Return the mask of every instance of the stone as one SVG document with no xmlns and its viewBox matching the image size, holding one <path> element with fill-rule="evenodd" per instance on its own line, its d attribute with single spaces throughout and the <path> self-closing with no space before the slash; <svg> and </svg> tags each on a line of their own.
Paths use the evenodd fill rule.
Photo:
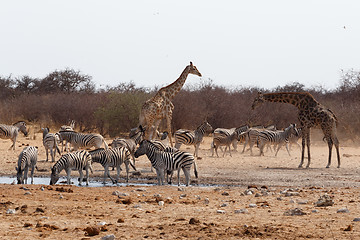
<svg viewBox="0 0 360 240">
<path fill-rule="evenodd" d="M 25 195 L 31 195 L 32 193 L 28 191 L 23 194 Z"/>
<path fill-rule="evenodd" d="M 338 208 L 337 213 L 349 213 L 349 210 L 346 208 L 340 208 L 342 209 L 339 209 Z"/>
<path fill-rule="evenodd" d="M 295 209 L 291 209 L 284 212 L 284 215 L 287 216 L 297 216 L 306 215 L 306 213 L 301 210 L 303 209 L 296 208 Z"/>
<path fill-rule="evenodd" d="M 189 224 L 198 224 L 201 222 L 199 220 L 195 218 L 191 218 L 189 221 Z"/>
<path fill-rule="evenodd" d="M 86 227 L 84 230 L 88 236 L 93 236 L 101 234 L 100 233 L 100 231 L 99 227 L 95 226 L 89 226 L 91 227 Z"/>
<path fill-rule="evenodd" d="M 330 206 L 334 205 L 333 197 L 326 194 L 325 194 L 321 196 L 320 197 L 316 203 L 315 204 L 316 207 L 323 207 Z"/>
<path fill-rule="evenodd" d="M 114 240 L 115 238 L 116 237 L 112 234 L 110 235 L 108 235 L 101 237 L 101 240 Z"/>
<path fill-rule="evenodd" d="M 204 204 L 209 204 L 209 199 L 207 198 L 204 199 Z"/>
<path fill-rule="evenodd" d="M 158 204 L 160 206 L 164 206 L 164 201 L 159 201 Z"/>
<path fill-rule="evenodd" d="M 225 212 L 225 210 L 217 210 L 217 213 L 224 214 Z"/>
<path fill-rule="evenodd" d="M 119 218 L 117 221 L 117 223 L 124 223 L 125 222 L 123 218 Z"/>
<path fill-rule="evenodd" d="M 234 211 L 234 213 L 239 214 L 247 214 L 248 212 L 248 210 L 246 209 L 238 209 Z"/>
<path fill-rule="evenodd" d="M 249 207 L 252 208 L 256 208 L 257 206 L 257 204 L 249 204 Z"/>
<path fill-rule="evenodd" d="M 221 207 L 225 207 L 229 205 L 226 203 L 224 203 L 219 206 Z"/>
<path fill-rule="evenodd" d="M 356 222 L 360 222 L 360 218 L 354 218 L 353 221 Z"/>
<path fill-rule="evenodd" d="M 15 214 L 16 212 L 16 210 L 14 209 L 8 209 L 6 212 L 6 214 Z"/>
<path fill-rule="evenodd" d="M 247 195 L 252 195 L 254 192 L 252 190 L 248 189 L 244 191 L 244 194 Z"/>
<path fill-rule="evenodd" d="M 299 192 L 286 192 L 285 195 L 286 197 L 295 196 L 299 196 L 300 195 Z"/>
<path fill-rule="evenodd" d="M 225 196 L 229 196 L 229 193 L 225 191 L 225 193 L 224 191 L 221 195 Z"/>
</svg>

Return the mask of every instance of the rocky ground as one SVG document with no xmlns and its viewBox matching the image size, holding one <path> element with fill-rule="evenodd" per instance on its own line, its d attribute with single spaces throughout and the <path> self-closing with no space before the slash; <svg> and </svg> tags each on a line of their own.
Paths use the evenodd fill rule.
<svg viewBox="0 0 360 240">
<path fill-rule="evenodd" d="M 209 137 L 202 144 L 199 154 L 201 158 L 197 159 L 199 178 L 195 179 L 192 171 L 192 186 L 155 186 L 156 175 L 150 171 L 150 164 L 144 155 L 135 163 L 139 171 L 132 174 L 128 186 L 115 186 L 109 183 L 105 186 L 97 187 L 77 187 L 77 173 L 73 172 L 75 185 L 60 184 L 52 186 L 39 184 L 29 185 L 0 184 L 0 238 L 5 239 L 102 239 L 270 239 L 358 239 L 360 235 L 360 172 L 358 165 L 360 150 L 351 143 L 342 143 L 341 148 L 342 163 L 340 169 L 336 168 L 338 162 L 334 159 L 330 168 L 326 169 L 328 149 L 326 144 L 321 141 L 312 141 L 312 162 L 309 169 L 298 169 L 300 150 L 294 145 L 290 157 L 283 148 L 276 157 L 269 151 L 262 157 L 258 156 L 259 151 L 255 148 L 253 157 L 248 151 L 241 155 L 242 145 L 239 145 L 239 151 L 219 158 L 211 157 Z M 41 135 L 34 134 L 26 138 L 20 137 L 16 145 L 16 151 L 8 150 L 11 144 L 9 140 L 0 140 L 0 176 L 14 176 L 17 157 L 25 144 L 39 146 L 39 158 L 37 176 L 50 176 L 51 162 L 45 162 L 45 152 L 41 142 Z M 101 180 L 103 174 L 102 167 L 94 164 L 94 173 L 90 179 Z M 182 146 L 182 150 L 193 152 L 193 148 Z M 122 183 L 124 175 L 122 171 Z"/>
</svg>

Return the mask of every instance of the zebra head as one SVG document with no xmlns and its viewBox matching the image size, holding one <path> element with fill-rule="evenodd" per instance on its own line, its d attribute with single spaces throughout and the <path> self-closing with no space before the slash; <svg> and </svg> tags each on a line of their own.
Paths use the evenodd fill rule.
<svg viewBox="0 0 360 240">
<path fill-rule="evenodd" d="M 21 131 L 26 137 L 28 134 L 26 127 L 26 123 L 24 121 L 20 121 L 12 125 L 18 128 L 18 131 Z"/>
<path fill-rule="evenodd" d="M 191 61 L 190 64 L 190 69 L 189 73 L 196 75 L 200 77 L 202 77 L 202 75 L 198 70 L 196 66 L 195 67 Z"/>
<path fill-rule="evenodd" d="M 204 132 L 212 132 L 213 130 L 212 126 L 206 121 L 205 120 L 201 126 L 202 129 L 204 129 Z"/>
<path fill-rule="evenodd" d="M 260 105 L 265 102 L 263 95 L 261 92 L 258 92 L 258 95 L 253 102 L 252 106 L 252 110 L 253 110 Z"/>
<path fill-rule="evenodd" d="M 54 166 L 51 170 L 51 176 L 50 185 L 52 185 L 56 184 L 56 183 L 58 180 L 60 176 L 59 173 L 55 167 Z"/>
<path fill-rule="evenodd" d="M 17 184 L 24 184 L 23 170 L 22 169 L 20 165 L 19 167 L 15 167 L 15 168 L 17 172 Z"/>
<path fill-rule="evenodd" d="M 134 155 L 137 159 L 140 155 L 141 156 L 147 153 L 148 149 L 149 141 L 145 140 L 142 140 L 140 143 L 140 144 Z"/>
</svg>

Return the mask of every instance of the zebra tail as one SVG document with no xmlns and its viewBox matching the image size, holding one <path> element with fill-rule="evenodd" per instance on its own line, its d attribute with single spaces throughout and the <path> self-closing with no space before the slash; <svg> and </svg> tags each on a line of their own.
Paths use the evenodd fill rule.
<svg viewBox="0 0 360 240">
<path fill-rule="evenodd" d="M 194 173 L 196 178 L 198 178 L 198 174 L 195 160 L 194 163 Z"/>
</svg>

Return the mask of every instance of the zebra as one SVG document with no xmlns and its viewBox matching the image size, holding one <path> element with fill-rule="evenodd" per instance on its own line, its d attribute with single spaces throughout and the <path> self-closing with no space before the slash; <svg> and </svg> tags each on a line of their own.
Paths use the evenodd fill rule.
<svg viewBox="0 0 360 240">
<path fill-rule="evenodd" d="M 241 138 L 239 139 L 245 139 L 244 147 L 243 148 L 242 153 L 244 153 L 246 148 L 247 144 L 249 144 L 251 155 L 253 155 L 253 153 L 252 148 L 254 144 L 258 142 L 258 136 L 261 131 L 266 130 L 276 130 L 276 128 L 274 125 L 270 125 L 266 127 L 261 126 L 263 125 L 257 125 L 259 126 L 254 126 L 250 128 L 248 128 L 245 132 L 241 132 L 239 137 Z M 272 152 L 271 148 L 268 144 L 268 149 L 269 147 Z"/>
<path fill-rule="evenodd" d="M 178 170 L 178 185 L 180 185 L 180 180 L 179 173 L 181 168 L 184 173 L 186 181 L 186 186 L 190 185 L 190 172 L 191 166 L 195 161 L 194 156 L 188 152 L 177 151 L 173 153 L 161 151 L 150 141 L 146 140 L 142 140 L 139 147 L 135 153 L 135 157 L 137 158 L 142 155 L 146 154 L 152 165 L 156 170 L 158 182 L 158 185 L 164 185 L 164 175 L 165 171 L 169 171 Z M 198 176 L 196 166 L 194 163 L 194 172 L 196 179 Z"/>
<path fill-rule="evenodd" d="M 93 171 L 91 163 L 91 157 L 90 153 L 85 150 L 80 150 L 82 151 L 77 151 L 69 153 L 62 155 L 60 159 L 54 164 L 51 170 L 51 176 L 50 185 L 54 185 L 58 181 L 60 172 L 64 169 L 66 171 L 67 177 L 67 184 L 71 184 L 70 179 L 71 170 L 78 170 L 80 175 L 79 181 L 79 185 L 81 185 L 83 180 L 83 173 L 82 171 L 85 167 L 86 175 L 86 185 L 88 185 L 89 177 L 89 169 L 93 174 Z"/>
<path fill-rule="evenodd" d="M 135 171 L 137 171 L 135 167 L 135 158 L 134 154 L 137 146 L 141 141 L 143 139 L 144 131 L 141 126 L 141 128 L 135 128 L 136 131 L 131 130 L 129 136 L 130 137 L 129 139 L 119 138 L 114 139 L 111 145 L 112 148 L 121 147 L 125 147 L 130 151 L 133 162 L 132 167 L 133 167 Z"/>
<path fill-rule="evenodd" d="M 27 179 L 29 168 L 31 169 L 31 184 L 33 184 L 33 178 L 34 172 L 37 162 L 38 148 L 33 146 L 28 146 L 23 149 L 19 156 L 18 161 L 18 166 L 16 167 L 15 168 L 17 172 L 17 183 L 20 184 L 27 184 Z"/>
<path fill-rule="evenodd" d="M 213 134 L 213 138 L 218 137 L 226 137 L 231 135 L 232 133 L 237 132 L 238 135 L 243 132 L 249 129 L 249 125 L 245 125 L 240 127 L 228 129 L 224 128 L 218 128 L 214 130 Z M 236 152 L 237 150 L 237 146 L 238 142 L 245 138 L 244 137 L 243 134 L 240 139 L 241 140 L 234 139 L 232 143 L 231 144 Z M 212 157 L 214 153 L 214 142 L 212 142 L 211 145 Z M 221 145 L 220 148 L 222 151 Z"/>
<path fill-rule="evenodd" d="M 42 128 L 43 134 L 43 144 L 45 148 L 46 152 L 46 161 L 48 161 L 48 152 L 50 149 L 50 153 L 52 160 L 52 162 L 55 162 L 56 150 L 61 155 L 60 151 L 58 147 L 58 144 L 60 141 L 59 135 L 51 133 L 49 133 L 49 129 L 47 126 L 46 128 Z"/>
<path fill-rule="evenodd" d="M 298 135 L 297 136 L 293 134 L 289 136 L 288 141 L 289 139 L 289 150 L 291 150 L 292 145 L 295 144 L 300 148 L 300 151 L 302 147 L 301 146 L 298 142 L 298 141 L 302 136 L 302 128 L 297 128 Z"/>
<path fill-rule="evenodd" d="M 182 129 L 177 130 L 174 135 L 175 137 L 175 149 L 179 149 L 182 144 L 189 145 L 194 145 L 195 149 L 194 154 L 194 156 L 198 157 L 198 150 L 201 142 L 202 142 L 204 134 L 208 131 L 212 131 L 212 126 L 206 121 L 205 121 L 194 131 Z"/>
<path fill-rule="evenodd" d="M 107 149 L 108 149 L 107 143 L 105 142 L 104 137 L 99 134 L 88 134 L 80 133 L 73 131 L 59 131 L 60 137 L 61 135 L 61 140 L 66 140 L 73 146 L 73 150 L 75 151 L 79 148 L 83 148 L 90 149 L 91 147 L 95 147 L 95 149 L 100 148 L 103 143 L 106 150 Z"/>
<path fill-rule="evenodd" d="M 104 168 L 104 176 L 103 183 L 105 186 L 106 182 L 106 177 L 108 176 L 115 185 L 117 183 L 120 176 L 121 169 L 120 166 L 123 162 L 125 164 L 126 170 L 126 182 L 128 182 L 129 178 L 129 164 L 131 164 L 130 159 L 131 152 L 125 147 L 118 147 L 110 149 L 99 148 L 88 152 L 91 154 L 92 162 L 96 162 L 101 164 Z M 114 180 L 111 176 L 109 172 L 109 167 L 116 167 L 117 169 L 117 178 Z"/>
<path fill-rule="evenodd" d="M 258 136 L 258 144 L 260 151 L 260 155 L 264 155 L 263 149 L 266 144 L 270 144 L 272 143 L 277 145 L 277 150 L 275 154 L 276 157 L 279 150 L 284 143 L 286 144 L 286 148 L 288 152 L 289 156 L 291 156 L 288 147 L 288 137 L 292 135 L 298 135 L 297 129 L 296 128 L 296 124 L 290 124 L 285 130 L 281 131 L 275 131 L 265 130 L 260 132 Z"/>
<path fill-rule="evenodd" d="M 230 145 L 236 141 L 236 142 L 240 141 L 240 139 L 242 135 L 238 134 L 240 133 L 235 131 L 230 135 L 228 136 L 222 136 L 224 135 L 218 136 L 213 138 L 213 150 L 214 148 L 217 156 L 218 158 L 219 156 L 217 150 L 219 146 L 226 146 L 224 151 L 223 156 L 224 157 L 226 153 L 226 149 L 228 149 L 230 156 L 232 157 L 230 149 Z M 213 157 L 213 154 L 212 155 Z"/>
<path fill-rule="evenodd" d="M 63 153 L 64 149 L 64 141 L 65 143 L 65 151 L 68 152 L 68 141 L 69 143 L 68 138 L 67 140 L 65 136 L 64 140 L 59 132 L 64 131 L 69 131 L 73 132 L 74 130 L 75 125 L 75 121 L 73 119 L 70 123 L 70 125 L 62 125 L 60 128 L 58 133 L 55 134 L 57 134 L 61 137 L 60 138 L 62 144 L 62 148 L 61 150 Z"/>
<path fill-rule="evenodd" d="M 9 151 L 12 147 L 14 151 L 15 149 L 15 147 L 16 139 L 18 135 L 19 131 L 20 131 L 24 134 L 25 138 L 28 134 L 26 127 L 26 123 L 24 121 L 20 121 L 10 125 L 0 124 L 0 138 L 5 139 L 11 139 L 13 143 L 10 147 L 9 149 Z"/>
</svg>

